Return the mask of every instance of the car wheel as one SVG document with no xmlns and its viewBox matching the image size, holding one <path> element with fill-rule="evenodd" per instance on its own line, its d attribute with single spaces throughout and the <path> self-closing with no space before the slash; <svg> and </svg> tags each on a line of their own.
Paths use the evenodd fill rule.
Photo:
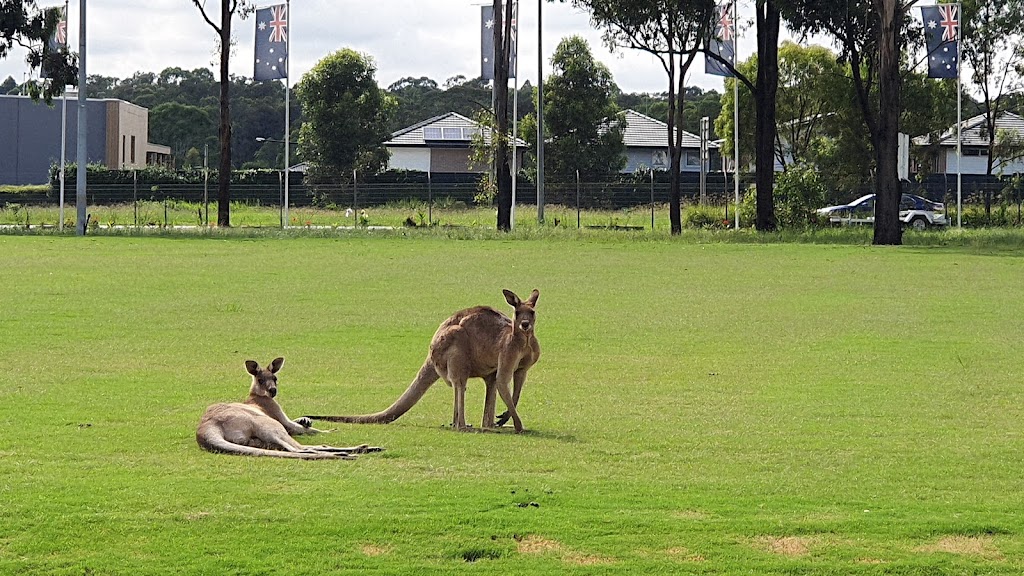
<svg viewBox="0 0 1024 576">
<path fill-rule="evenodd" d="M 927 222 L 925 218 L 920 216 L 918 216 L 911 220 L 910 225 L 913 229 L 921 231 L 925 230 L 927 227 Z"/>
</svg>

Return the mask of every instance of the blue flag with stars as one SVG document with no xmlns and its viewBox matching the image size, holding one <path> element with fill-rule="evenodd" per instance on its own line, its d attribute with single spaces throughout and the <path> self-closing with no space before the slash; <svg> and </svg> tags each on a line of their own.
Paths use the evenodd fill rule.
<svg viewBox="0 0 1024 576">
<path fill-rule="evenodd" d="M 255 61 L 254 79 L 257 81 L 272 80 L 288 78 L 288 4 L 281 4 L 256 10 Z"/>
<path fill-rule="evenodd" d="M 959 40 L 960 22 L 959 5 L 953 4 L 944 4 L 933 6 L 921 6 L 927 48 L 928 78 L 957 78 L 959 65 Z"/>
<path fill-rule="evenodd" d="M 723 3 L 716 6 L 717 21 L 713 35 L 710 39 L 708 45 L 710 52 L 735 65 L 736 45 L 736 30 L 729 3 Z M 707 74 L 733 78 L 734 75 L 729 68 L 714 58 L 705 57 L 705 70 Z"/>
</svg>

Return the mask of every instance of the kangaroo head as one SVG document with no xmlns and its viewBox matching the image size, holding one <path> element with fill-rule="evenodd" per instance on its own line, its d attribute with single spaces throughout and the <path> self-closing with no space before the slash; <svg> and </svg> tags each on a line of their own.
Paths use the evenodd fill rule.
<svg viewBox="0 0 1024 576">
<path fill-rule="evenodd" d="M 529 298 L 523 302 L 516 294 L 509 290 L 502 290 L 506 300 L 515 310 L 513 327 L 528 333 L 534 329 L 535 323 L 535 306 L 540 292 L 534 288 Z"/>
<path fill-rule="evenodd" d="M 284 361 L 284 357 L 279 357 L 271 362 L 269 366 L 265 368 L 261 368 L 256 361 L 251 360 L 247 360 L 245 364 L 247 372 L 254 378 L 250 389 L 250 395 L 261 396 L 267 396 L 271 398 L 275 397 L 277 393 L 277 379 L 276 374 L 282 366 Z"/>
</svg>

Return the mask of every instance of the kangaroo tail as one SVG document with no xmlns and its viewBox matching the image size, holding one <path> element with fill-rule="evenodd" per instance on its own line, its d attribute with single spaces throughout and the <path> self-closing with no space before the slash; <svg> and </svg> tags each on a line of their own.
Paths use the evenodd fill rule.
<svg viewBox="0 0 1024 576">
<path fill-rule="evenodd" d="M 438 374 L 429 358 L 424 363 L 413 381 L 406 390 L 393 404 L 383 411 L 371 414 L 352 416 L 324 416 L 310 415 L 306 417 L 316 420 L 353 423 L 389 423 L 397 419 L 413 407 L 422 397 L 425 393 L 439 378 Z"/>
<path fill-rule="evenodd" d="M 309 460 L 326 459 L 339 459 L 344 456 L 340 454 L 305 452 L 291 452 L 258 448 L 233 443 L 228 441 L 220 434 L 208 433 L 197 433 L 196 438 L 198 445 L 209 452 L 237 455 L 258 456 Z"/>
</svg>

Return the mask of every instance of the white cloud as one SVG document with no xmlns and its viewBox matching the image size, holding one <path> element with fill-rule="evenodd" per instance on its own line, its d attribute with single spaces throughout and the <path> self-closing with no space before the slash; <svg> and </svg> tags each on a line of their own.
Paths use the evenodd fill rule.
<svg viewBox="0 0 1024 576">
<path fill-rule="evenodd" d="M 291 67 L 294 83 L 323 56 L 347 46 L 374 57 L 378 66 L 377 81 L 384 87 L 403 77 L 429 77 L 440 83 L 454 75 L 479 76 L 480 2 L 444 0 L 296 0 L 291 7 Z M 144 3 L 119 0 L 88 0 L 87 73 L 126 78 L 137 72 L 159 72 L 168 67 L 214 69 L 216 34 L 188 0 L 152 0 Z M 551 72 L 548 60 L 562 37 L 578 33 L 588 40 L 596 58 L 607 65 L 623 91 L 661 92 L 667 90 L 667 77 L 655 57 L 635 51 L 612 54 L 601 44 L 601 33 L 590 26 L 588 15 L 566 4 L 543 2 L 545 76 Z M 520 4 L 520 86 L 526 80 L 537 83 L 537 2 L 526 0 Z M 254 16 L 234 20 L 233 74 L 251 77 L 253 68 Z M 23 53 L 16 52 L 0 63 L 0 80 L 9 75 L 21 82 L 25 69 Z M 687 84 L 721 90 L 722 78 L 704 75 L 700 58 L 692 67 Z M 78 45 L 78 1 L 70 2 L 69 39 L 75 50 Z M 753 50 L 753 31 L 747 31 L 741 41 L 740 58 L 746 58 Z M 219 0 L 207 0 L 211 19 L 219 23 Z"/>
</svg>

